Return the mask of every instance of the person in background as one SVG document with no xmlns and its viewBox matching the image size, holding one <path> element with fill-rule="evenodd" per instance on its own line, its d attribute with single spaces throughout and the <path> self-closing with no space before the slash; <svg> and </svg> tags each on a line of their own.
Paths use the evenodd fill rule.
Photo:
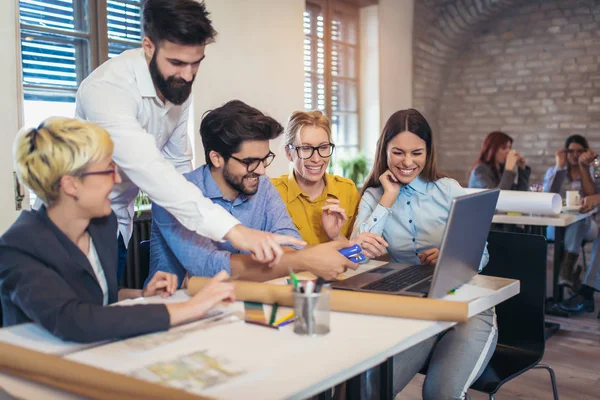
<svg viewBox="0 0 600 400">
<path fill-rule="evenodd" d="M 115 232 L 119 249 L 119 281 L 125 270 L 128 243 L 132 235 L 134 208 L 134 201 L 141 188 L 153 202 L 168 210 L 187 229 L 215 240 L 227 239 L 238 249 L 251 252 L 258 262 L 278 261 L 283 253 L 280 244 L 303 245 L 302 241 L 246 228 L 228 212 L 204 197 L 199 189 L 181 175 L 192 170 L 192 150 L 187 127 L 192 98 L 192 86 L 201 63 L 205 57 L 205 47 L 214 41 L 216 33 L 203 2 L 192 0 L 145 0 L 142 5 L 142 24 L 144 36 L 140 48 L 128 50 L 104 63 L 83 80 L 76 94 L 76 117 L 98 124 L 107 130 L 115 144 L 114 159 L 122 175 L 122 181 L 116 185 L 111 196 L 113 209 L 120 224 Z"/>
<path fill-rule="evenodd" d="M 116 215 L 111 211 L 110 194 L 114 184 L 120 184 L 121 178 L 112 159 L 113 144 L 108 133 L 97 125 L 73 119 L 56 118 L 44 120 L 37 128 L 23 130 L 17 135 L 14 148 L 15 167 L 20 181 L 34 192 L 44 203 L 38 211 L 22 211 L 17 220 L 0 238 L 0 288 L 4 327 L 31 321 L 37 323 L 65 341 L 92 342 L 126 337 L 164 330 L 175 325 L 200 318 L 214 306 L 224 300 L 234 300 L 233 284 L 222 282 L 229 276 L 224 272 L 215 277 L 209 285 L 188 301 L 181 303 L 106 307 L 116 301 L 128 298 L 160 294 L 164 297 L 174 293 L 177 281 L 175 275 L 164 273 L 156 274 L 143 290 L 117 289 L 117 248 L 114 237 L 117 227 Z"/>
<path fill-rule="evenodd" d="M 416 109 L 396 111 L 388 120 L 379 139 L 373 168 L 364 186 L 354 227 L 353 235 L 369 232 L 381 235 L 389 243 L 388 250 L 393 262 L 409 264 L 436 264 L 444 228 L 447 222 L 453 198 L 465 194 L 464 190 L 455 180 L 443 177 L 437 170 L 433 134 L 427 121 Z M 400 392 L 423 367 L 429 362 L 423 389 L 423 400 L 463 399 L 470 386 L 482 373 L 494 351 L 498 338 L 495 311 L 493 307 L 452 328 L 395 356 L 393 364 L 394 393 Z M 485 248 L 479 268 L 486 266 L 489 256 Z M 372 393 L 364 393 L 367 398 L 378 398 Z M 369 379 L 376 375 L 371 373 Z"/>
<path fill-rule="evenodd" d="M 526 160 L 520 153 L 512 149 L 513 139 L 505 133 L 499 131 L 495 131 L 488 134 L 482 145 L 478 160 L 474 166 L 470 176 L 468 187 L 487 189 L 498 188 L 502 190 L 514 190 L 527 191 L 529 188 L 529 179 L 531 171 L 530 167 L 526 165 Z M 517 183 L 514 182 L 516 177 Z"/>
<path fill-rule="evenodd" d="M 558 307 L 569 312 L 594 312 L 595 308 L 594 297 L 594 293 L 600 290 L 600 235 L 594 241 L 589 265 L 585 266 L 584 275 L 581 286 L 577 290 L 571 297 L 558 304 Z M 600 194 L 594 194 L 583 199 L 580 212 L 587 213 L 600 206 Z M 582 165 L 590 165 L 593 160 L 597 155 L 593 150 L 579 157 Z M 589 173 L 589 169 L 582 169 L 582 175 Z M 600 320 L 600 311 L 598 317 Z"/>
<path fill-rule="evenodd" d="M 585 137 L 578 135 L 572 135 L 566 139 L 565 147 L 557 150 L 555 154 L 556 164 L 547 170 L 544 181 L 544 192 L 559 193 L 564 200 L 566 196 L 566 191 L 574 190 L 579 192 L 582 198 L 600 192 L 600 181 L 595 180 L 590 166 L 596 154 L 589 146 Z M 576 266 L 581 246 L 582 240 L 592 241 L 596 237 L 598 228 L 594 220 L 591 216 L 566 227 L 564 242 L 565 254 L 561 263 L 559 277 L 559 284 L 567 287 L 574 291 L 578 290 L 581 283 L 581 269 Z M 554 227 L 549 227 L 547 231 L 548 238 L 552 240 L 554 236 Z"/>
<path fill-rule="evenodd" d="M 331 122 L 321 111 L 295 111 L 290 117 L 284 132 L 285 153 L 293 168 L 290 173 L 270 179 L 279 192 L 297 229 L 308 244 L 314 245 L 350 236 L 359 199 L 359 195 L 354 182 L 346 178 L 326 173 L 335 147 L 331 137 Z M 351 244 L 360 244 L 366 257 L 374 258 L 385 253 L 387 242 L 379 235 L 367 231 L 351 240 Z"/>
<path fill-rule="evenodd" d="M 269 141 L 278 137 L 284 129 L 277 121 L 239 100 L 234 100 L 206 113 L 199 128 L 207 164 L 183 176 L 198 187 L 207 198 L 224 208 L 250 228 L 300 238 L 277 191 L 265 175 L 266 169 L 276 156 L 269 149 Z M 269 265 L 255 261 L 249 254 L 242 254 L 228 242 L 217 242 L 189 231 L 162 207 L 154 204 L 151 243 L 149 280 L 160 271 L 175 273 L 182 284 L 187 272 L 191 276 L 213 276 L 224 270 L 243 280 L 264 281 L 288 275 L 290 267 L 297 271 L 306 270 L 326 279 L 333 279 L 347 268 L 358 267 L 336 251 L 345 246 L 342 241 L 316 246 L 297 251 L 287 247 L 279 263 Z"/>
</svg>

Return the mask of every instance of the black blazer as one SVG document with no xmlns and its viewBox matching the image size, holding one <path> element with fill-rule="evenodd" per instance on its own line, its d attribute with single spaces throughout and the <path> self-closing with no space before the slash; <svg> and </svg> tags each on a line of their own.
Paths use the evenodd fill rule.
<svg viewBox="0 0 600 400">
<path fill-rule="evenodd" d="M 23 211 L 13 225 L 0 238 L 0 297 L 2 305 L 4 327 L 32 321 L 40 324 L 55 335 L 63 339 L 80 342 L 90 342 L 124 337 L 168 329 L 170 320 L 166 306 L 161 304 L 118 307 L 103 307 L 103 294 L 93 270 L 86 256 L 48 217 L 45 206 L 36 211 Z M 107 280 L 109 304 L 117 301 L 117 244 L 116 240 L 117 224 L 115 214 L 92 220 L 88 228 Z"/>
</svg>

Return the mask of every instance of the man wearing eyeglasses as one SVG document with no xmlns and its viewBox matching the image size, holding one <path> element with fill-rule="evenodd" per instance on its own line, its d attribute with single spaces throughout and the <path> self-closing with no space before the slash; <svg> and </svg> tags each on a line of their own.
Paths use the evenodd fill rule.
<svg viewBox="0 0 600 400">
<path fill-rule="evenodd" d="M 204 196 L 221 206 L 246 226 L 255 229 L 301 239 L 278 192 L 265 174 L 276 155 L 270 151 L 269 141 L 278 137 L 283 131 L 282 126 L 274 119 L 238 100 L 233 100 L 218 108 L 207 113 L 201 123 L 200 132 L 207 163 L 184 176 L 202 191 Z M 291 248 L 285 248 L 281 261 L 270 265 L 260 262 L 234 248 L 230 242 L 220 242 L 189 232 L 162 207 L 153 204 L 153 222 L 151 238 L 151 258 L 149 280 L 158 270 L 177 274 L 180 286 L 188 272 L 192 276 L 214 276 L 223 269 L 239 279 L 263 281 L 287 275 L 291 266 L 295 271 L 306 270 L 327 279 L 332 279 L 347 268 L 355 269 L 357 265 L 350 262 L 337 251 L 349 242 L 333 242 L 297 251 Z"/>
<path fill-rule="evenodd" d="M 141 48 L 126 51 L 104 63 L 80 84 L 76 99 L 76 117 L 99 124 L 108 131 L 115 145 L 114 158 L 123 180 L 121 184 L 116 185 L 111 195 L 112 207 L 118 219 L 119 277 L 123 274 L 127 251 L 126 247 L 132 235 L 134 208 L 134 201 L 140 189 L 147 193 L 152 201 L 165 207 L 189 230 L 219 240 L 224 238 L 231 241 L 236 248 L 251 252 L 260 261 L 277 261 L 283 253 L 279 243 L 301 243 L 292 239 L 247 229 L 228 213 L 202 196 L 200 192 L 180 175 L 192 169 L 192 152 L 187 130 L 192 86 L 201 63 L 205 57 L 205 46 L 213 41 L 216 34 L 203 3 L 192 0 L 147 0 L 143 2 L 142 21 L 144 35 Z"/>
</svg>

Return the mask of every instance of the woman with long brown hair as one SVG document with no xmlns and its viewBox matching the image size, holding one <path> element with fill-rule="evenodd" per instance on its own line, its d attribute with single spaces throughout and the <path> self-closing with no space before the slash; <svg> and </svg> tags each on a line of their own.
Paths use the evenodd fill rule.
<svg viewBox="0 0 600 400">
<path fill-rule="evenodd" d="M 389 243 L 388 250 L 393 262 L 412 264 L 436 264 L 443 232 L 448 219 L 452 199 L 466 192 L 454 179 L 444 177 L 437 171 L 435 150 L 431 128 L 426 120 L 416 109 L 396 111 L 388 120 L 379 139 L 373 169 L 364 187 L 353 234 L 368 232 L 379 234 Z M 497 332 L 494 309 L 489 309 L 461 324 L 396 356 L 394 360 L 394 392 L 399 392 L 430 360 L 423 390 L 423 399 L 453 399 L 464 398 L 466 391 L 482 372 L 494 351 L 497 339 Z M 481 268 L 487 263 L 488 255 L 485 249 L 482 259 Z"/>
<path fill-rule="evenodd" d="M 473 188 L 481 188 L 485 189 L 498 188 L 505 190 L 516 190 L 527 191 L 529 186 L 529 179 L 531 171 L 530 167 L 526 165 L 526 160 L 521 154 L 512 148 L 513 140 L 510 136 L 503 132 L 495 131 L 488 134 L 482 145 L 482 148 L 477 161 L 471 172 L 468 187 Z M 518 180 L 516 184 L 514 182 L 518 171 Z"/>
</svg>

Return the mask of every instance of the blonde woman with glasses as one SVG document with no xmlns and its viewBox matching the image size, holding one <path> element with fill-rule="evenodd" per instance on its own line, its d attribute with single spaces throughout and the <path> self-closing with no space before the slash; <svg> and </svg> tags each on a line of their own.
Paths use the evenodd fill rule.
<svg viewBox="0 0 600 400">
<path fill-rule="evenodd" d="M 319 111 L 304 112 L 297 111 L 292 114 L 284 131 L 285 154 L 293 167 L 290 173 L 273 179 L 273 183 L 280 193 L 294 222 L 302 237 L 309 245 L 313 245 L 339 239 L 349 238 L 360 198 L 354 182 L 349 179 L 326 173 L 335 147 L 331 136 L 331 123 L 327 117 Z M 386 250 L 387 244 L 381 236 L 366 232 L 355 237 L 351 244 L 360 244 L 366 257 L 372 258 L 382 255 Z"/>
<path fill-rule="evenodd" d="M 36 322 L 61 339 L 79 342 L 90 342 L 120 338 L 168 329 L 171 326 L 198 319 L 220 301 L 234 299 L 233 285 L 222 281 L 228 277 L 226 272 L 217 275 L 203 291 L 184 303 L 168 304 L 137 305 L 125 307 L 105 307 L 125 298 L 157 295 L 168 296 L 175 291 L 177 283 L 176 275 L 162 272 L 155 275 L 144 290 L 117 289 L 117 248 L 114 238 L 117 228 L 116 216 L 111 210 L 110 194 L 114 184 L 121 183 L 121 178 L 112 159 L 114 145 L 108 133 L 97 125 L 73 119 L 53 118 L 45 121 L 37 128 L 23 130 L 17 135 L 14 150 L 15 167 L 20 181 L 29 188 L 45 203 L 38 211 L 23 211 L 15 222 L 0 238 L 0 287 L 4 327 L 27 322 Z"/>
</svg>

